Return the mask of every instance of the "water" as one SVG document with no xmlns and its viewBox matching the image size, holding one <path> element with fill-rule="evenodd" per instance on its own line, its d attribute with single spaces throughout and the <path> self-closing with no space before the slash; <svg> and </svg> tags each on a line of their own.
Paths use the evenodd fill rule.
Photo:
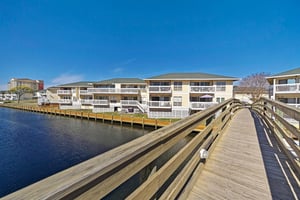
<svg viewBox="0 0 300 200">
<path fill-rule="evenodd" d="M 77 119 L 22 111 L 4 108 L 0 108 L 0 197 L 15 191 L 28 185 L 95 156 L 140 136 L 144 135 L 147 132 L 143 130 L 105 124 L 98 122 Z"/>
</svg>

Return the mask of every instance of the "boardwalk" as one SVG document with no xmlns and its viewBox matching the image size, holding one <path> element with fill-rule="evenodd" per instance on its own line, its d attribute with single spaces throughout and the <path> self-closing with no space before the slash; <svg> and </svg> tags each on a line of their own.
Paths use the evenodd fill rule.
<svg viewBox="0 0 300 200">
<path fill-rule="evenodd" d="M 251 113 L 248 109 L 243 109 L 237 113 L 216 147 L 206 164 L 191 192 L 188 199 L 256 199 L 299 199 L 300 195 L 300 190 L 299 185 L 292 175 L 287 164 L 285 155 L 282 154 L 275 143 L 274 139 L 267 130 L 261 120 L 257 117 L 255 113 Z"/>
</svg>

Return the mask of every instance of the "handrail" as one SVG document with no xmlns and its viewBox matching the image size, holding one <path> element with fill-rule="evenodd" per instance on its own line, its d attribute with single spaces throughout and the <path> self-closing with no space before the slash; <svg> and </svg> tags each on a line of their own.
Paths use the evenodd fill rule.
<svg viewBox="0 0 300 200">
<path fill-rule="evenodd" d="M 252 105 L 252 109 L 262 116 L 268 125 L 271 131 L 274 133 L 275 137 L 292 164 L 293 169 L 296 171 L 296 175 L 300 178 L 300 153 L 299 142 L 298 144 L 294 141 L 298 140 L 300 143 L 300 131 L 299 127 L 300 123 L 300 110 L 294 107 L 285 104 L 281 102 L 276 101 L 265 98 L 262 98 Z M 292 119 L 298 123 L 296 126 L 288 121 L 287 122 L 287 118 Z"/>
<path fill-rule="evenodd" d="M 193 115 L 145 135 L 132 141 L 70 168 L 2 198 L 5 199 L 99 199 L 104 197 L 131 177 L 133 176 L 175 145 L 192 132 L 195 128 L 201 124 L 205 124 L 206 128 L 202 132 L 198 133 L 170 159 L 161 167 L 157 171 L 153 171 L 152 175 L 133 192 L 126 198 L 131 199 L 149 199 L 158 192 L 162 185 L 173 175 L 175 171 L 179 171 L 177 176 L 163 192 L 160 198 L 176 198 L 182 190 L 193 177 L 194 171 L 203 163 L 199 155 L 200 149 L 205 149 L 209 152 L 212 150 L 229 121 L 233 113 L 239 108 L 240 104 L 237 100 L 231 99 L 224 102 L 199 113 Z M 185 165 L 181 170 L 181 165 Z"/>
</svg>

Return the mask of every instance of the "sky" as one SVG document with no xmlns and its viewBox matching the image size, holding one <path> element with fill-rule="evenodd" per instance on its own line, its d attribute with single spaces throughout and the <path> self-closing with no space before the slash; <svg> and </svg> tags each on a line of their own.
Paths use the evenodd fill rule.
<svg viewBox="0 0 300 200">
<path fill-rule="evenodd" d="M 0 90 L 7 90 L 7 82 L 12 78 L 26 78 L 44 80 L 46 87 L 80 81 L 96 81 L 114 78 L 147 78 L 165 73 L 186 72 L 201 72 L 242 78 L 252 74 L 262 72 L 274 74 L 300 67 L 300 0 L 286 0 L 282 1 L 272 0 L 180 0 L 83 0 L 0 0 Z"/>
</svg>

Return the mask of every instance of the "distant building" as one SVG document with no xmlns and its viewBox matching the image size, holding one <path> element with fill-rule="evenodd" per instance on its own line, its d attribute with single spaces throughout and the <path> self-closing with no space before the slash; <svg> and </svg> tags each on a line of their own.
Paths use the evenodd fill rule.
<svg viewBox="0 0 300 200">
<path fill-rule="evenodd" d="M 300 68 L 295 68 L 297 69 L 294 69 L 283 72 L 267 77 L 266 78 L 270 84 L 272 89 L 272 94 L 271 99 L 279 101 L 295 107 L 300 108 Z"/>
<path fill-rule="evenodd" d="M 234 98 L 238 99 L 242 102 L 244 103 L 248 103 L 252 104 L 253 102 L 253 98 L 252 93 L 255 93 L 256 88 L 246 87 L 234 86 L 233 90 L 234 96 Z M 269 98 L 269 90 L 266 89 L 262 92 L 261 97 Z"/>
<path fill-rule="evenodd" d="M 9 92 L 10 91 L 0 91 L 0 101 L 8 101 L 17 100 L 17 95 Z"/>
<path fill-rule="evenodd" d="M 42 80 L 33 80 L 25 78 L 12 78 L 8 83 L 8 90 L 12 89 L 19 86 L 26 86 L 30 88 L 34 91 L 44 90 L 44 81 Z"/>
</svg>

